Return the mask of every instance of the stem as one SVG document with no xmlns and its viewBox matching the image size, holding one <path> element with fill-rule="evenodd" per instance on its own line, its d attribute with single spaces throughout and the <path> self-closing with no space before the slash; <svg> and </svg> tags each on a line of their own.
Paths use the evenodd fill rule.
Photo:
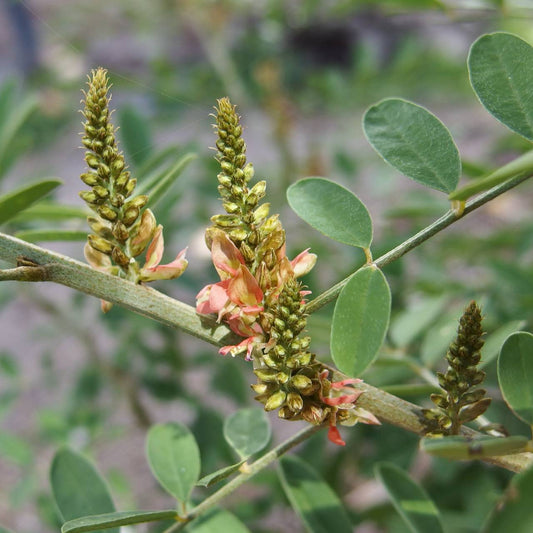
<svg viewBox="0 0 533 533">
<path fill-rule="evenodd" d="M 373 264 L 381 268 L 398 259 L 424 242 L 449 226 L 467 214 L 477 209 L 486 203 L 520 184 L 531 176 L 529 175 L 522 175 L 509 180 L 496 186 L 472 200 L 466 203 L 463 213 L 458 216 L 457 213 L 451 210 L 434 222 L 390 251 L 376 259 Z M 321 294 L 307 304 L 306 309 L 307 313 L 311 314 L 330 302 L 336 299 L 341 291 L 355 273 L 355 272 Z"/>
<path fill-rule="evenodd" d="M 297 433 L 261 457 L 253 463 L 249 465 L 247 471 L 234 478 L 221 488 L 203 501 L 182 518 L 183 522 L 174 525 L 167 529 L 164 533 L 173 533 L 180 530 L 189 522 L 219 502 L 252 477 L 297 445 L 304 441 L 323 428 L 323 426 L 308 426 Z"/>
<path fill-rule="evenodd" d="M 530 174 L 533 170 L 533 151 L 529 151 L 493 172 L 487 176 L 478 179 L 472 182 L 468 185 L 451 193 L 448 198 L 452 201 L 464 201 L 474 195 L 497 185 L 515 176 L 527 173 Z"/>
</svg>

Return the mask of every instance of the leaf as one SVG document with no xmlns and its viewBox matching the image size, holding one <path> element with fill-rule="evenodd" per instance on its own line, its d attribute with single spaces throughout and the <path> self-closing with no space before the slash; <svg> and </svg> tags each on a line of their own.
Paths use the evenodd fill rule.
<svg viewBox="0 0 533 533">
<path fill-rule="evenodd" d="M 381 271 L 375 267 L 364 267 L 356 272 L 350 279 L 338 297 L 333 316 L 330 347 L 333 359 L 338 369 L 350 376 L 357 377 L 370 365 L 375 358 L 382 343 L 389 323 L 391 300 L 390 290 L 387 282 Z"/>
<path fill-rule="evenodd" d="M 527 332 L 516 332 L 508 337 L 502 346 L 498 360 L 498 378 L 501 391 L 504 399 L 515 415 L 529 425 L 533 425 L 533 335 Z"/>
<path fill-rule="evenodd" d="M 243 460 L 237 463 L 220 469 L 216 471 L 201 478 L 195 485 L 199 486 L 209 487 L 225 479 L 240 469 L 239 468 L 247 461 Z"/>
<path fill-rule="evenodd" d="M 187 533 L 250 533 L 249 529 L 234 515 L 232 513 L 215 507 L 193 521 L 186 529 Z"/>
<path fill-rule="evenodd" d="M 53 495 L 58 508 L 64 521 L 69 521 L 74 519 L 88 516 L 115 512 L 115 508 L 106 484 L 95 468 L 85 457 L 71 449 L 65 447 L 58 450 L 53 459 L 50 473 L 50 477 Z M 118 533 L 120 529 L 114 528 L 109 533 Z"/>
<path fill-rule="evenodd" d="M 0 196 L 0 224 L 4 223 L 32 204 L 48 194 L 63 183 L 58 180 L 51 179 L 24 186 L 16 190 Z"/>
<path fill-rule="evenodd" d="M 375 468 L 376 475 L 385 487 L 392 501 L 394 507 L 401 516 L 411 531 L 415 533 L 436 533 L 443 532 L 443 529 L 439 513 L 433 502 L 429 497 L 424 489 L 413 480 L 402 470 L 390 463 L 381 462 L 377 464 Z"/>
<path fill-rule="evenodd" d="M 157 203 L 165 194 L 189 164 L 192 161 L 197 158 L 197 155 L 193 153 L 188 153 L 178 160 L 170 169 L 156 175 L 153 179 L 148 181 L 142 189 L 149 195 L 148 207 L 153 208 Z"/>
<path fill-rule="evenodd" d="M 533 48 L 526 42 L 515 35 L 501 32 L 483 35 L 475 41 L 471 47 L 468 59 L 468 65 L 471 84 L 483 106 L 498 120 L 512 130 L 529 140 L 533 140 L 533 94 L 531 90 L 533 83 Z"/>
<path fill-rule="evenodd" d="M 302 521 L 307 531 L 311 533 L 352 533 L 353 526 L 348 515 L 339 498 L 312 467 L 301 459 L 294 456 L 286 456 L 281 458 L 278 471 L 283 489 L 292 507 Z"/>
<path fill-rule="evenodd" d="M 39 229 L 37 230 L 24 230 L 15 233 L 15 237 L 32 243 L 46 241 L 83 241 L 87 239 L 87 231 L 64 230 L 58 229 Z"/>
<path fill-rule="evenodd" d="M 447 302 L 447 297 L 439 297 L 437 298 L 429 298 L 422 300 L 395 317 L 391 323 L 390 332 L 391 339 L 397 347 L 406 347 L 412 342 L 433 323 L 442 312 Z"/>
<path fill-rule="evenodd" d="M 239 410 L 225 419 L 223 432 L 225 439 L 239 455 L 241 459 L 245 459 L 263 449 L 269 442 L 271 435 L 271 430 L 268 418 L 262 408 L 244 408 Z"/>
<path fill-rule="evenodd" d="M 533 470 L 531 467 L 525 471 L 520 473 L 513 477 L 501 501 L 493 509 L 483 530 L 483 533 L 530 533 L 533 520 L 533 507 L 531 503 L 533 500 Z"/>
<path fill-rule="evenodd" d="M 84 517 L 68 521 L 61 527 L 61 533 L 80 533 L 94 531 L 100 528 L 105 529 L 115 526 L 127 525 L 175 519 L 179 516 L 175 510 L 167 510 L 165 511 L 134 511 L 116 512 Z"/>
<path fill-rule="evenodd" d="M 522 436 L 502 437 L 483 436 L 474 438 L 474 439 L 461 436 L 447 436 L 439 438 L 423 438 L 420 442 L 420 448 L 425 452 L 434 456 L 449 459 L 460 460 L 479 459 L 489 457 L 505 455 L 516 453 L 524 451 L 528 444 L 528 439 Z"/>
<path fill-rule="evenodd" d="M 382 158 L 392 166 L 410 178 L 427 186 L 449 194 L 456 188 L 461 172 L 461 164 L 458 150 L 449 131 L 440 120 L 426 109 L 405 100 L 392 98 L 383 100 L 369 108 L 363 117 L 363 128 L 369 142 Z"/>
<path fill-rule="evenodd" d="M 321 178 L 312 177 L 303 179 L 292 185 L 287 190 L 288 203 L 298 216 L 314 228 L 330 238 L 342 243 L 357 247 L 368 248 L 372 241 L 372 224 L 370 216 L 364 204 L 349 190 L 331 181 Z"/>
<path fill-rule="evenodd" d="M 182 502 L 188 501 L 191 491 L 199 478 L 200 470 L 200 456 L 198 446 L 192 433 L 183 425 L 176 423 L 167 423 L 153 426 L 150 430 L 147 437 L 147 457 L 152 472 L 163 488 L 178 500 Z"/>
<path fill-rule="evenodd" d="M 127 158 L 137 167 L 145 162 L 153 154 L 153 142 L 149 126 L 149 120 L 144 116 L 138 112 L 137 108 L 131 105 L 125 105 L 120 108 L 118 115 L 120 126 L 120 132 Z"/>
<path fill-rule="evenodd" d="M 496 359 L 504 342 L 512 333 L 516 332 L 525 326 L 526 322 L 517 320 L 509 322 L 498 328 L 498 329 L 487 335 L 482 351 L 482 359 L 479 365 L 480 368 L 482 368 Z"/>
</svg>

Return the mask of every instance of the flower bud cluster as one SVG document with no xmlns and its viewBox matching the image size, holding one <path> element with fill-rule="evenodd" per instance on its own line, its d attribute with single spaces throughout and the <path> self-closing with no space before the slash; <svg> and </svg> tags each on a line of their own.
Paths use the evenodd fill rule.
<svg viewBox="0 0 533 533">
<path fill-rule="evenodd" d="M 109 82 L 106 69 L 101 68 L 92 71 L 88 83 L 88 89 L 85 95 L 85 106 L 82 113 L 85 119 L 82 142 L 86 149 L 85 158 L 88 169 L 80 178 L 91 189 L 80 192 L 80 196 L 94 212 L 94 216 L 88 216 L 88 223 L 93 233 L 89 235 L 85 251 L 86 260 L 94 267 L 136 282 L 162 278 L 160 273 L 156 278 L 147 267 L 149 262 L 152 270 L 161 268 L 153 253 L 141 269 L 135 258 L 151 247 L 162 252 L 162 235 L 153 213 L 145 207 L 149 199 L 147 195 L 132 196 L 137 182 L 127 169 L 123 155 L 118 149 L 115 137 L 115 129 L 110 120 L 109 99 Z M 180 265 L 175 268 L 171 277 L 178 277 L 187 265 L 182 253 Z M 155 243 L 156 235 L 160 242 Z"/>
<path fill-rule="evenodd" d="M 446 356 L 449 366 L 446 373 L 437 373 L 439 384 L 445 393 L 439 394 L 432 394 L 430 398 L 436 407 L 432 409 L 424 409 L 423 414 L 426 433 L 431 436 L 452 435 L 457 435 L 462 424 L 470 422 L 485 412 L 491 402 L 491 398 L 485 398 L 486 390 L 481 388 L 470 390 L 474 387 L 482 383 L 485 377 L 485 373 L 477 368 L 481 358 L 481 349 L 485 343 L 482 337 L 483 333 L 481 324 L 482 320 L 481 311 L 475 302 L 471 302 L 460 319 L 457 338 L 450 346 Z"/>
<path fill-rule="evenodd" d="M 344 444 L 336 428 L 336 422 L 352 424 L 359 420 L 369 423 L 380 423 L 371 414 L 355 408 L 354 403 L 359 394 L 350 388 L 351 394 L 343 394 L 344 386 L 352 384 L 357 380 L 348 380 L 335 384 L 328 381 L 329 372 L 309 350 L 310 337 L 306 335 L 305 295 L 309 294 L 297 279 L 311 270 L 317 258 L 306 250 L 291 261 L 285 255 L 285 233 L 277 215 L 269 216 L 269 204 L 259 204 L 265 193 L 265 181 L 260 181 L 250 188 L 249 183 L 253 175 L 253 168 L 246 160 L 242 129 L 235 108 L 226 97 L 218 101 L 215 127 L 218 135 L 216 156 L 221 168 L 218 187 L 226 214 L 212 217 L 213 226 L 206 231 L 206 241 L 221 281 L 205 287 L 197 296 L 197 312 L 202 313 L 217 313 L 219 321 L 225 321 L 234 332 L 247 338 L 237 345 L 223 347 L 219 353 L 235 355 L 246 352 L 246 359 L 253 359 L 255 374 L 258 380 L 252 387 L 267 412 L 277 410 L 280 418 L 291 420 L 305 420 L 313 424 L 330 423 L 330 439 L 338 444 Z"/>
</svg>

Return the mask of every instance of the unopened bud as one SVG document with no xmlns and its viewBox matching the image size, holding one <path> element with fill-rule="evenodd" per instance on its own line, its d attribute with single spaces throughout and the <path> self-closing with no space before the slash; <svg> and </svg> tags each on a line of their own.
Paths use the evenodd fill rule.
<svg viewBox="0 0 533 533">
<path fill-rule="evenodd" d="M 247 231 L 241 228 L 237 228 L 230 231 L 228 233 L 230 237 L 233 241 L 243 241 L 246 239 L 247 235 Z"/>
<path fill-rule="evenodd" d="M 109 196 L 109 192 L 105 187 L 98 185 L 97 185 L 93 187 L 93 191 L 99 198 L 104 199 L 108 197 Z"/>
<path fill-rule="evenodd" d="M 252 163 L 249 163 L 245 165 L 243 169 L 242 169 L 244 174 L 244 178 L 246 182 L 250 181 L 250 179 L 252 179 L 254 175 L 254 168 Z"/>
<path fill-rule="evenodd" d="M 97 175 L 91 172 L 87 172 L 89 173 L 82 173 L 80 177 L 83 182 L 87 185 L 92 187 L 93 186 L 97 185 L 99 182 Z"/>
<path fill-rule="evenodd" d="M 99 158 L 95 155 L 89 152 L 85 154 L 85 160 L 88 166 L 93 169 L 97 170 L 100 162 Z"/>
<path fill-rule="evenodd" d="M 312 381 L 309 377 L 302 374 L 298 374 L 292 377 L 290 382 L 291 386 L 299 390 L 304 390 L 311 386 L 312 385 Z"/>
<path fill-rule="evenodd" d="M 88 237 L 88 241 L 93 248 L 98 251 L 108 255 L 112 253 L 113 247 L 112 243 L 105 239 L 96 235 L 90 234 Z"/>
<path fill-rule="evenodd" d="M 256 369 L 255 368 L 254 373 L 260 380 L 264 382 L 269 383 L 277 382 L 278 380 L 278 373 L 276 370 L 270 369 Z"/>
<path fill-rule="evenodd" d="M 265 394 L 268 390 L 268 385 L 265 383 L 258 383 L 256 384 L 252 384 L 251 387 L 254 392 L 258 394 Z"/>
<path fill-rule="evenodd" d="M 140 212 L 139 208 L 135 207 L 129 207 L 124 213 L 122 220 L 126 227 L 128 227 L 134 224 L 138 217 L 140 213 Z"/>
<path fill-rule="evenodd" d="M 241 223 L 241 218 L 235 215 L 215 215 L 211 217 L 211 221 L 216 225 L 223 228 L 238 227 Z"/>
<path fill-rule="evenodd" d="M 112 238 L 112 233 L 111 228 L 104 223 L 100 218 L 97 218 L 90 216 L 87 219 L 89 225 L 93 232 L 102 237 L 108 239 Z"/>
<path fill-rule="evenodd" d="M 129 257 L 119 248 L 115 246 L 112 251 L 111 257 L 116 264 L 125 267 L 129 264 Z"/>
<path fill-rule="evenodd" d="M 231 202 L 223 202 L 223 206 L 226 212 L 230 214 L 234 214 L 239 212 L 240 208 L 239 208 L 238 204 Z"/>
<path fill-rule="evenodd" d="M 118 215 L 117 214 L 113 209 L 106 205 L 101 205 L 103 206 L 98 207 L 97 211 L 100 216 L 104 219 L 112 222 L 116 220 Z"/>
<path fill-rule="evenodd" d="M 122 222 L 119 221 L 114 224 L 112 232 L 113 232 L 113 236 L 121 243 L 125 243 L 129 236 L 129 232 L 125 226 Z"/>
<path fill-rule="evenodd" d="M 265 203 L 258 207 L 253 213 L 253 220 L 255 224 L 259 224 L 264 221 L 268 217 L 270 208 L 270 204 L 269 203 Z"/>
<path fill-rule="evenodd" d="M 288 406 L 293 412 L 297 413 L 301 411 L 303 407 L 304 403 L 302 398 L 299 393 L 291 392 L 289 393 L 288 393 L 286 401 Z"/>
<path fill-rule="evenodd" d="M 310 405 L 301 411 L 301 415 L 303 419 L 312 424 L 316 425 L 321 424 L 324 419 L 325 415 L 323 409 L 315 405 Z"/>
<path fill-rule="evenodd" d="M 283 405 L 285 401 L 286 397 L 286 392 L 281 390 L 271 395 L 265 404 L 264 411 L 271 411 L 277 409 Z"/>
</svg>

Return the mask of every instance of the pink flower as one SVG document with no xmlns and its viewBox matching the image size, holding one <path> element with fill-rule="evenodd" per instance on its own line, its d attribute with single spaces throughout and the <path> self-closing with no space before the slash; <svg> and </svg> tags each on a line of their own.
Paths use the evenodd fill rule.
<svg viewBox="0 0 533 533">
<path fill-rule="evenodd" d="M 336 426 L 337 422 L 337 412 L 340 408 L 343 412 L 343 418 L 338 422 L 342 425 L 350 426 L 354 425 L 358 422 L 375 425 L 381 425 L 380 421 L 370 412 L 356 405 L 357 400 L 363 391 L 352 388 L 346 388 L 347 386 L 362 382 L 362 379 L 349 378 L 344 380 L 330 383 L 329 390 L 327 396 L 321 396 L 322 401 L 326 404 L 334 408 L 329 418 L 330 426 L 328 432 L 328 439 L 335 444 L 344 446 L 345 444 Z M 328 375 L 328 371 L 324 370 L 321 375 L 321 379 L 326 379 Z"/>
<path fill-rule="evenodd" d="M 140 272 L 139 280 L 144 281 L 165 280 L 174 279 L 182 275 L 188 264 L 187 260 L 185 259 L 186 249 L 182 250 L 171 263 L 160 265 L 164 250 L 164 241 L 161 224 L 156 229 L 151 243 L 148 248 L 146 256 L 146 261 Z"/>
</svg>

